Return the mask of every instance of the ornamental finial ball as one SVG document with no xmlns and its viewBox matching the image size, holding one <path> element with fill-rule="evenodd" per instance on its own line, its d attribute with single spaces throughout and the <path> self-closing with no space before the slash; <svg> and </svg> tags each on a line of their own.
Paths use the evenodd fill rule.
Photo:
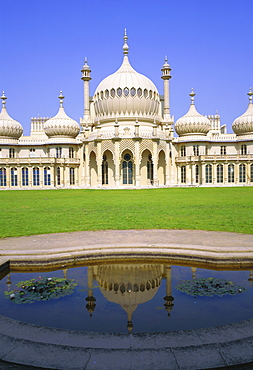
<svg viewBox="0 0 253 370">
<path fill-rule="evenodd" d="M 194 97 L 197 95 L 194 93 L 194 89 L 192 87 L 191 93 L 189 95 L 191 98 L 191 103 L 193 106 L 194 102 Z"/>
<path fill-rule="evenodd" d="M 61 90 L 60 93 L 60 94 L 58 98 L 60 99 L 60 107 L 63 107 L 63 101 L 65 97 L 63 95 Z"/>
<path fill-rule="evenodd" d="M 248 93 L 247 94 L 249 97 L 249 101 L 251 105 L 252 103 L 252 98 L 253 94 L 251 86 L 250 89 Z"/>
<path fill-rule="evenodd" d="M 2 101 L 2 105 L 4 109 L 5 106 L 7 97 L 5 95 L 4 90 L 1 97 Z"/>
</svg>

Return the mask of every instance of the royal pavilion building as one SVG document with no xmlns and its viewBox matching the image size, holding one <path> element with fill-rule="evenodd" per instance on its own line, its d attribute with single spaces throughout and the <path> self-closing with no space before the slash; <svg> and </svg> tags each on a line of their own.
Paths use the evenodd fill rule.
<svg viewBox="0 0 253 370">
<path fill-rule="evenodd" d="M 84 112 L 80 124 L 66 115 L 63 104 L 64 96 L 60 93 L 60 106 L 57 114 L 50 118 L 32 118 L 30 136 L 23 136 L 22 124 L 10 117 L 6 109 L 6 95 L 2 94 L 2 109 L 0 115 L 0 189 L 81 188 L 108 188 L 194 186 L 224 186 L 253 185 L 253 118 L 252 89 L 248 93 L 249 103 L 245 113 L 234 120 L 232 126 L 234 134 L 227 134 L 225 125 L 221 126 L 219 115 L 203 116 L 195 108 L 195 94 L 193 90 L 190 94 L 190 107 L 187 113 L 175 122 L 171 115 L 169 102 L 171 69 L 166 59 L 162 67 L 163 95 L 160 95 L 155 85 L 150 79 L 134 70 L 128 59 L 128 38 L 125 31 L 123 50 L 123 62 L 118 70 L 101 81 L 91 98 L 89 93 L 90 75 L 91 71 L 86 60 L 81 72 L 84 88 Z"/>
</svg>

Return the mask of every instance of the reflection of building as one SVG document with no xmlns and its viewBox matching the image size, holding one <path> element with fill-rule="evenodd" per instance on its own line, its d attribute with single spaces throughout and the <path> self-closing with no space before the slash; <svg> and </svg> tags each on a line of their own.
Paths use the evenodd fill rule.
<svg viewBox="0 0 253 370">
<path fill-rule="evenodd" d="M 171 289 L 171 267 L 157 264 L 115 264 L 113 265 L 101 265 L 88 267 L 88 296 L 86 299 L 89 303 L 85 306 L 91 315 L 95 308 L 95 298 L 92 291 L 93 281 L 94 279 L 98 282 L 100 289 L 106 299 L 111 302 L 119 304 L 126 311 L 128 320 L 127 325 L 129 332 L 131 332 L 133 327 L 132 316 L 138 305 L 147 302 L 153 298 L 160 286 L 162 278 L 165 278 L 167 282 L 166 286 L 165 307 L 169 314 L 173 305 L 172 303 L 173 299 Z"/>
<path fill-rule="evenodd" d="M 63 106 L 63 95 L 60 93 L 60 107 L 57 115 L 51 118 L 32 118 L 30 136 L 22 136 L 23 126 L 8 115 L 5 106 L 6 96 L 2 96 L 3 108 L 0 114 L 0 188 L 103 187 L 138 186 L 219 185 L 253 185 L 253 117 L 252 90 L 248 93 L 250 101 L 246 112 L 233 122 L 234 134 L 226 134 L 226 125 L 220 126 L 220 115 L 203 116 L 196 111 L 194 100 L 195 92 L 190 92 L 191 102 L 189 111 L 182 117 L 177 120 L 174 127 L 179 137 L 175 137 L 173 128 L 174 120 L 170 113 L 169 86 L 171 68 L 166 60 L 161 70 L 164 83 L 164 95 L 161 96 L 153 82 L 142 74 L 136 72 L 129 63 L 127 37 L 125 33 L 123 49 L 124 58 L 121 67 L 114 73 L 108 76 L 98 85 L 92 98 L 89 95 L 90 69 L 86 61 L 82 69 L 82 79 L 84 83 L 84 110 L 80 125 L 66 115 Z"/>
</svg>

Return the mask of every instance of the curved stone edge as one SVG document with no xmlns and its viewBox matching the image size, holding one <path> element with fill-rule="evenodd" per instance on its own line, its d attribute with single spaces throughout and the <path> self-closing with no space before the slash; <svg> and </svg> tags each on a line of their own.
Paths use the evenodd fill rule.
<svg viewBox="0 0 253 370">
<path fill-rule="evenodd" d="M 105 368 L 101 365 L 106 364 L 106 368 L 110 368 L 138 369 L 154 362 L 156 368 L 166 369 L 170 362 L 170 369 L 180 369 L 222 367 L 234 365 L 253 361 L 253 319 L 248 320 L 228 325 L 203 329 L 166 332 L 162 333 L 121 334 L 107 333 L 96 333 L 72 331 L 45 327 L 26 323 L 0 316 L 0 359 L 8 362 L 55 369 L 79 369 Z"/>
<path fill-rule="evenodd" d="M 233 264 L 233 268 L 252 268 L 253 264 L 253 249 L 249 247 L 235 247 L 227 248 L 199 245 L 169 244 L 151 244 L 153 245 L 131 243 L 127 245 L 116 245 L 112 244 L 90 245 L 63 248 L 30 250 L 23 250 L 19 251 L 15 250 L 10 251 L 6 250 L 1 250 L 0 257 L 0 266 L 9 262 L 11 268 L 22 269 L 26 266 L 30 268 L 69 265 L 77 265 L 83 263 L 101 262 L 105 260 L 109 260 L 115 261 L 152 259 L 154 261 L 168 260 L 174 263 L 190 263 L 196 266 L 204 263 L 207 266 L 211 268 L 224 268 L 229 264 Z"/>
</svg>

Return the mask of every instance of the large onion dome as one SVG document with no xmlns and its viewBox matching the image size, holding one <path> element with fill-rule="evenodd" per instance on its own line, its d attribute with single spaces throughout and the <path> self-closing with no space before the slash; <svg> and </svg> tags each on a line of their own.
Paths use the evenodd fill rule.
<svg viewBox="0 0 253 370">
<path fill-rule="evenodd" d="M 206 135 L 212 127 L 211 124 L 210 120 L 206 117 L 200 114 L 196 109 L 194 102 L 194 96 L 196 95 L 192 88 L 192 92 L 189 94 L 191 98 L 191 104 L 189 109 L 187 113 L 176 121 L 175 128 L 176 131 L 179 136 L 194 135 Z"/>
<path fill-rule="evenodd" d="M 249 98 L 249 104 L 247 109 L 245 113 L 239 117 L 235 119 L 232 125 L 233 131 L 238 135 L 243 135 L 252 134 L 253 132 L 253 109 L 252 98 L 253 94 L 252 89 L 251 87 L 250 90 L 248 94 Z"/>
<path fill-rule="evenodd" d="M 44 130 L 47 136 L 51 138 L 52 137 L 64 137 L 75 138 L 78 134 L 80 129 L 79 125 L 76 121 L 72 119 L 66 114 L 63 106 L 63 102 L 64 96 L 62 95 L 62 91 L 61 91 L 59 96 L 60 102 L 60 107 L 58 112 L 57 115 L 51 118 L 45 122 L 44 126 Z"/>
<path fill-rule="evenodd" d="M 125 30 L 123 50 L 124 56 L 122 65 L 118 70 L 101 81 L 96 90 L 93 98 L 96 118 L 100 123 L 104 120 L 116 117 L 120 119 L 121 117 L 132 118 L 150 118 L 160 122 L 159 109 L 160 102 L 158 90 L 154 84 L 150 79 L 134 70 L 130 64 L 128 57 L 128 48 L 127 40 L 128 38 Z"/>
<path fill-rule="evenodd" d="M 8 113 L 5 106 L 7 97 L 5 96 L 4 91 L 1 97 L 2 101 L 2 110 L 0 114 L 0 137 L 4 138 L 15 139 L 19 139 L 23 133 L 23 129 L 21 124 L 17 121 L 11 118 Z"/>
</svg>

